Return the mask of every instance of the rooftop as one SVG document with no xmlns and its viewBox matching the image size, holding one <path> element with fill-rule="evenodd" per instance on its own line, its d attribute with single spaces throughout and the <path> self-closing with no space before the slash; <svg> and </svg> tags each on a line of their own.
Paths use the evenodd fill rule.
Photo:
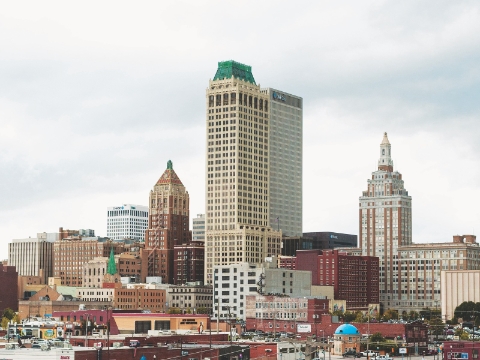
<svg viewBox="0 0 480 360">
<path fill-rule="evenodd" d="M 251 66 L 245 65 L 232 60 L 220 62 L 219 61 L 217 70 L 213 80 L 218 80 L 229 79 L 233 77 L 256 85 L 252 72 Z"/>
</svg>

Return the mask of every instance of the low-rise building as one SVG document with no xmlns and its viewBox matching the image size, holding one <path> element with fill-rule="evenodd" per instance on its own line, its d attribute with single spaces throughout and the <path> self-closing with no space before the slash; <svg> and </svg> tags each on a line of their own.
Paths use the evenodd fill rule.
<svg viewBox="0 0 480 360">
<path fill-rule="evenodd" d="M 246 316 L 245 308 L 247 295 L 270 294 L 276 294 L 292 296 L 309 296 L 311 289 L 311 271 L 297 271 L 277 268 L 277 257 L 272 257 L 262 264 L 257 264 L 241 263 L 219 266 L 215 266 L 214 271 L 214 309 L 213 316 L 227 319 L 230 318 L 236 318 L 240 320 L 245 320 Z"/>
<path fill-rule="evenodd" d="M 170 308 L 178 308 L 184 313 L 199 313 L 210 314 L 212 313 L 213 295 L 213 290 L 212 286 L 208 286 L 192 284 L 188 284 L 184 285 L 173 285 L 169 286 L 168 291 L 167 300 Z"/>
</svg>

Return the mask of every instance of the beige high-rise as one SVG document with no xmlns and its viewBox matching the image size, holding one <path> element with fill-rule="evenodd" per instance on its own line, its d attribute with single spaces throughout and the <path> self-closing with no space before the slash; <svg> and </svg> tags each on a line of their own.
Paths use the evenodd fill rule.
<svg viewBox="0 0 480 360">
<path fill-rule="evenodd" d="M 206 96 L 207 143 L 206 154 L 206 201 L 205 282 L 212 283 L 213 265 L 225 265 L 242 262 L 255 263 L 262 263 L 265 257 L 281 254 L 281 231 L 276 231 L 269 226 L 269 96 L 260 90 L 260 86 L 255 83 L 250 67 L 233 61 L 220 62 L 214 79 L 210 81 Z"/>
</svg>

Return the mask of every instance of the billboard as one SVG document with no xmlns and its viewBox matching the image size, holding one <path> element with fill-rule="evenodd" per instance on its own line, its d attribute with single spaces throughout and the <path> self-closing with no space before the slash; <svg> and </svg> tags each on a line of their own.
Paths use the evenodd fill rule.
<svg viewBox="0 0 480 360">
<path fill-rule="evenodd" d="M 311 331 L 311 325 L 309 324 L 297 324 L 297 332 L 300 333 L 310 333 Z"/>
</svg>

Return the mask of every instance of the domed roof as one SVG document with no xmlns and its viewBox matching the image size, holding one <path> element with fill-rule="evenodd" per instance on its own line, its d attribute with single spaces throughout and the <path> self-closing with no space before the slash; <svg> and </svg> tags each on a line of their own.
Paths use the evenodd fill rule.
<svg viewBox="0 0 480 360">
<path fill-rule="evenodd" d="M 356 327 L 350 324 L 343 324 L 336 329 L 335 334 L 336 335 L 354 335 L 359 336 L 361 335 Z"/>
</svg>

